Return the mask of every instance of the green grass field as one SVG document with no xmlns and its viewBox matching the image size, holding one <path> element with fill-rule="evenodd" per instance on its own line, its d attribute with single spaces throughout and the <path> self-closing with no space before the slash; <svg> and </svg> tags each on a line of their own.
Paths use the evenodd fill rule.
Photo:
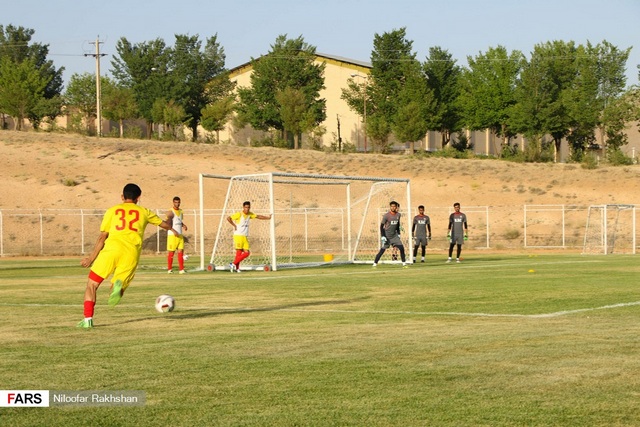
<svg viewBox="0 0 640 427">
<path fill-rule="evenodd" d="M 78 330 L 75 324 L 82 319 L 82 301 L 87 272 L 76 259 L 0 259 L 0 390 L 144 390 L 146 397 L 145 407 L 96 407 L 0 408 L 1 426 L 418 426 L 640 426 L 640 298 L 638 258 L 633 256 L 523 255 L 470 254 L 462 264 L 445 264 L 443 256 L 433 255 L 426 262 L 403 269 L 396 265 L 355 265 L 266 272 L 196 272 L 183 276 L 165 274 L 164 257 L 144 258 L 136 278 L 117 308 L 107 307 L 107 285 L 99 291 L 93 330 Z M 164 315 L 154 311 L 155 296 L 166 292 L 177 299 L 176 311 Z"/>
</svg>

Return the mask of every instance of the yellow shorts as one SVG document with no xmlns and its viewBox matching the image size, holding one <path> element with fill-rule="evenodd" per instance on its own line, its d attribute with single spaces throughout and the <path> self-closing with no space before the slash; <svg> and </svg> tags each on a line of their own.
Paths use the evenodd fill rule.
<svg viewBox="0 0 640 427">
<path fill-rule="evenodd" d="M 242 235 L 233 235 L 234 247 L 235 250 L 242 250 L 249 251 L 250 247 L 249 248 L 249 243 L 247 237 Z"/>
<path fill-rule="evenodd" d="M 113 245 L 104 247 L 92 265 L 91 271 L 97 275 L 105 279 L 113 274 L 111 281 L 121 280 L 123 284 L 123 289 L 126 289 L 135 276 L 135 273 L 138 265 L 140 254 L 138 251 L 134 251 L 128 250 L 118 245 Z"/>
<path fill-rule="evenodd" d="M 184 250 L 184 235 L 176 236 L 172 234 L 168 234 L 167 239 L 167 251 L 172 252 L 176 250 Z"/>
</svg>

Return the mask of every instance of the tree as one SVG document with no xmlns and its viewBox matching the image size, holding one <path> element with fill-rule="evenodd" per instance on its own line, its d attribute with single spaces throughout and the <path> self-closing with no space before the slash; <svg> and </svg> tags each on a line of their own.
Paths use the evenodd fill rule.
<svg viewBox="0 0 640 427">
<path fill-rule="evenodd" d="M 415 110 L 419 109 L 422 116 L 430 104 L 431 99 L 425 85 L 419 80 L 425 78 L 419 70 L 420 65 L 412 51 L 412 41 L 406 39 L 406 28 L 402 28 L 386 33 L 374 35 L 374 46 L 371 56 L 372 68 L 365 84 L 358 83 L 353 78 L 349 80 L 347 88 L 343 89 L 342 97 L 352 110 L 356 111 L 364 116 L 366 111 L 366 134 L 372 138 L 373 148 L 382 152 L 387 151 L 391 133 L 394 129 L 399 130 L 396 120 L 400 120 L 404 125 L 412 117 L 416 118 Z M 402 135 L 410 139 L 403 142 L 415 142 L 414 136 Z"/>
<path fill-rule="evenodd" d="M 82 116 L 86 126 L 87 132 L 90 132 L 91 124 L 97 117 L 96 92 L 96 79 L 95 74 L 87 73 L 81 74 L 73 74 L 70 79 L 69 84 L 65 93 L 65 102 L 67 106 L 79 112 Z M 109 85 L 105 77 L 101 77 L 101 85 L 107 86 Z"/>
<path fill-rule="evenodd" d="M 475 57 L 467 57 L 469 67 L 462 72 L 459 103 L 463 123 L 469 130 L 478 130 L 489 129 L 494 133 L 503 138 L 503 143 L 507 144 L 515 134 L 509 125 L 509 112 L 516 102 L 515 90 L 518 78 L 524 58 L 520 51 L 513 51 L 509 54 L 504 46 L 489 49 L 486 53 L 481 53 Z"/>
<path fill-rule="evenodd" d="M 47 60 L 48 50 L 48 45 L 44 45 L 40 43 L 30 43 L 35 30 L 9 25 L 3 28 L 0 24 L 0 57 L 10 57 L 14 63 L 18 63 L 26 59 L 31 59 L 47 83 L 44 93 L 44 98 L 51 99 L 62 94 L 63 82 L 62 75 L 64 70 L 64 66 L 58 69 L 54 68 L 53 61 Z"/>
<path fill-rule="evenodd" d="M 368 104 L 367 119 L 372 128 L 372 138 L 382 151 L 387 150 L 386 141 L 393 128 L 399 104 L 397 100 L 406 80 L 406 72 L 413 68 L 408 64 L 417 62 L 415 53 L 413 51 L 413 41 L 406 39 L 406 27 L 402 28 L 387 33 L 375 34 L 373 44 L 374 48 L 371 55 L 372 66 L 368 88 L 371 100 Z M 378 120 L 377 116 L 382 116 L 385 120 Z"/>
<path fill-rule="evenodd" d="M 410 142 L 409 151 L 414 154 L 415 148 L 415 141 L 422 139 L 425 136 L 427 128 L 425 118 L 420 104 L 416 101 L 410 101 L 410 102 L 400 107 L 397 112 L 393 127 L 394 133 L 398 140 L 404 143 Z"/>
<path fill-rule="evenodd" d="M 404 143 L 409 143 L 409 150 L 413 154 L 415 150 L 415 142 L 424 138 L 428 129 L 428 118 L 432 115 L 435 108 L 435 102 L 433 91 L 428 87 L 426 77 L 422 70 L 418 61 L 411 61 L 404 64 L 406 68 L 404 73 L 405 77 L 405 82 L 398 95 L 398 107 L 391 127 L 397 139 Z"/>
<path fill-rule="evenodd" d="M 207 39 L 203 49 L 199 36 L 189 36 L 176 34 L 174 48 L 169 47 L 160 39 L 133 45 L 125 38 L 120 39 L 116 45 L 117 55 L 112 61 L 112 72 L 120 84 L 133 90 L 141 115 L 147 122 L 149 135 L 151 135 L 153 121 L 152 112 L 154 104 L 159 100 L 181 106 L 187 117 L 186 125 L 192 130 L 192 140 L 196 140 L 202 110 L 212 99 L 207 93 L 207 84 L 213 79 L 222 75 L 226 72 L 224 67 L 225 57 L 224 51 L 217 41 L 217 35 Z"/>
<path fill-rule="evenodd" d="M 153 124 L 152 111 L 154 103 L 157 99 L 168 99 L 167 95 L 172 86 L 171 75 L 168 68 L 170 52 L 164 41 L 160 39 L 136 44 L 132 44 L 125 38 L 121 38 L 116 44 L 117 53 L 111 61 L 112 69 L 112 74 L 119 84 L 132 90 L 141 116 L 147 122 L 147 134 L 150 139 L 153 133 Z"/>
<path fill-rule="evenodd" d="M 24 116 L 18 119 L 21 129 L 23 119 L 28 118 L 36 128 L 44 117 L 51 117 L 60 113 L 61 102 L 60 97 L 63 85 L 62 75 L 64 68 L 55 69 L 52 61 L 47 60 L 48 46 L 38 43 L 30 43 L 35 30 L 9 25 L 4 27 L 0 24 L 0 59 L 4 58 L 17 67 L 24 61 L 31 61 L 27 68 L 34 67 L 39 73 L 46 86 L 40 95 L 40 99 L 36 101 L 32 100 L 27 101 L 28 108 L 23 112 Z M 0 81 L 0 86 L 7 83 Z M 6 109 L 5 113 L 10 114 Z"/>
<path fill-rule="evenodd" d="M 224 50 L 217 41 L 217 35 L 206 39 L 204 50 L 198 36 L 176 35 L 175 45 L 171 51 L 171 59 L 169 63 L 174 85 L 170 93 L 173 100 L 184 109 L 187 116 L 187 126 L 191 128 L 193 142 L 197 139 L 197 132 L 200 122 L 202 109 L 212 101 L 211 93 L 207 91 L 207 84 L 216 77 L 227 78 L 225 72 L 225 57 Z"/>
<path fill-rule="evenodd" d="M 633 91 L 630 91 L 627 95 L 614 99 L 606 108 L 602 117 L 603 121 L 608 124 L 602 128 L 606 128 L 606 144 L 603 154 L 608 155 L 613 152 L 618 152 L 622 146 L 628 144 L 628 136 L 625 131 L 628 123 L 634 119 L 634 104 Z"/>
<path fill-rule="evenodd" d="M 367 119 L 367 113 L 371 114 L 372 106 L 371 99 L 369 95 L 369 75 L 362 75 L 355 73 L 351 77 L 347 82 L 347 88 L 342 89 L 341 99 L 345 100 L 350 109 L 356 112 L 363 117 L 363 131 L 365 138 L 365 152 L 367 151 L 366 138 L 371 132 L 365 128 L 370 128 L 375 121 L 375 117 L 370 116 L 369 122 Z M 385 146 L 390 130 L 388 126 L 386 128 L 377 130 L 375 140 L 378 141 L 383 140 Z M 356 81 L 356 77 L 364 80 L 362 83 Z"/>
<path fill-rule="evenodd" d="M 42 97 L 38 100 L 35 106 L 31 109 L 31 112 L 28 116 L 34 129 L 38 129 L 43 120 L 47 120 L 51 123 L 53 123 L 57 117 L 61 115 L 64 103 L 63 96 L 57 95 L 51 98 Z"/>
<path fill-rule="evenodd" d="M 537 121 L 540 125 L 541 135 L 548 134 L 553 137 L 556 161 L 562 139 L 567 138 L 573 159 L 580 160 L 585 150 L 595 142 L 596 127 L 601 126 L 605 146 L 610 137 L 615 139 L 617 145 L 621 140 L 615 133 L 609 134 L 606 130 L 606 118 L 611 118 L 613 127 L 620 129 L 616 122 L 621 115 L 615 113 L 607 114 L 606 110 L 610 105 L 614 109 L 615 102 L 623 91 L 625 86 L 624 67 L 630 50 L 621 51 L 607 42 L 594 46 L 590 42 L 585 46 L 575 46 L 573 42 L 554 41 L 536 46 L 529 64 L 523 69 L 521 83 L 535 74 L 540 80 L 540 86 L 534 90 L 519 91 L 518 103 L 527 104 L 538 98 L 540 108 L 534 115 L 520 117 L 520 124 L 526 128 Z M 526 89 L 526 85 L 522 85 L 520 89 Z M 516 110 L 523 111 L 519 105 Z"/>
<path fill-rule="evenodd" d="M 185 111 L 183 107 L 172 100 L 169 101 L 159 98 L 154 103 L 152 107 L 152 117 L 154 122 L 163 125 L 166 133 L 157 135 L 160 137 L 164 136 L 165 137 L 169 136 L 171 139 L 175 140 L 179 139 L 179 127 L 185 124 L 189 119 L 188 115 Z"/>
<path fill-rule="evenodd" d="M 367 119 L 366 133 L 370 136 L 373 143 L 373 147 L 377 149 L 381 152 L 387 152 L 389 149 L 389 141 L 391 124 L 385 115 L 377 114 L 372 116 Z"/>
<path fill-rule="evenodd" d="M 306 102 L 305 95 L 302 90 L 286 87 L 285 89 L 275 94 L 279 106 L 284 130 L 293 135 L 294 141 L 293 149 L 297 149 L 301 146 L 299 140 L 301 132 L 306 132 L 312 129 L 314 125 L 314 116 L 312 111 Z"/>
<path fill-rule="evenodd" d="M 137 118 L 139 113 L 133 89 L 119 85 L 109 79 L 105 80 L 110 83 L 106 85 L 101 84 L 102 92 L 102 116 L 110 120 L 117 121 L 119 126 L 119 132 L 120 138 L 124 138 L 124 120 Z"/>
<path fill-rule="evenodd" d="M 452 133 L 459 131 L 462 127 L 460 107 L 458 101 L 460 90 L 460 86 L 461 68 L 454 63 L 456 62 L 448 52 L 438 47 L 432 47 L 429 51 L 429 57 L 423 66 L 425 71 L 428 86 L 434 95 L 435 103 L 433 111 L 429 119 L 428 125 L 428 129 L 438 131 L 441 133 L 443 148 L 450 143 Z"/>
<path fill-rule="evenodd" d="M 218 99 L 204 107 L 201 113 L 201 120 L 203 128 L 208 131 L 216 131 L 216 142 L 220 144 L 219 132 L 223 129 L 233 113 L 235 108 L 235 100 L 233 96 L 228 96 L 222 99 Z"/>
<path fill-rule="evenodd" d="M 541 142 L 544 135 L 551 135 L 554 142 L 554 157 L 556 162 L 562 139 L 569 135 L 572 123 L 563 95 L 573 82 L 576 75 L 576 48 L 573 42 L 554 41 L 536 45 L 532 54 L 530 61 L 524 63 L 516 91 L 516 103 L 511 111 L 511 124 L 515 132 L 522 133 L 534 141 Z"/>
<path fill-rule="evenodd" d="M 326 102 L 319 94 L 321 90 L 325 88 L 323 76 L 325 65 L 315 63 L 316 56 L 315 47 L 307 44 L 301 36 L 295 39 L 287 39 L 287 35 L 279 35 L 268 54 L 257 59 L 252 59 L 253 72 L 251 76 L 251 86 L 238 88 L 239 103 L 237 108 L 240 122 L 250 124 L 253 128 L 266 131 L 272 129 L 279 130 L 285 138 L 285 120 L 283 116 L 283 103 L 277 101 L 276 94 L 284 92 L 288 88 L 297 91 L 302 95 L 303 109 L 308 112 L 310 122 L 315 126 L 323 122 L 326 118 Z"/>
<path fill-rule="evenodd" d="M 39 71 L 32 60 L 28 59 L 22 61 L 17 64 L 7 57 L 0 57 L 0 111 L 15 117 L 15 130 L 22 130 L 24 120 L 29 114 L 34 112 L 38 106 L 40 101 L 44 98 L 44 92 L 48 82 Z"/>
<path fill-rule="evenodd" d="M 593 48 L 589 43 L 588 49 L 598 58 L 597 65 L 597 73 L 598 83 L 597 98 L 603 107 L 599 117 L 599 123 L 603 141 L 603 155 L 610 141 L 619 148 L 621 141 L 627 141 L 623 135 L 624 126 L 621 128 L 620 119 L 629 118 L 625 113 L 627 104 L 621 98 L 624 94 L 626 84 L 625 65 L 630 54 L 631 48 L 621 50 L 605 40 Z"/>
<path fill-rule="evenodd" d="M 633 86 L 622 96 L 627 102 L 629 109 L 629 121 L 637 121 L 636 125 L 638 126 L 640 132 L 640 86 Z M 640 71 L 640 66 L 638 68 Z"/>
<path fill-rule="evenodd" d="M 227 73 L 223 73 L 208 82 L 205 88 L 205 93 L 209 103 L 201 110 L 201 123 L 204 129 L 208 131 L 216 131 L 216 142 L 219 143 L 219 133 L 224 127 L 232 115 L 236 108 L 235 94 L 232 93 L 235 86 L 235 82 L 230 81 Z"/>
<path fill-rule="evenodd" d="M 603 106 L 597 99 L 598 87 L 598 58 L 594 53 L 593 48 L 590 44 L 586 47 L 579 44 L 576 49 L 576 56 L 574 64 L 576 70 L 574 78 L 562 92 L 562 101 L 569 119 L 570 128 L 567 137 L 573 159 L 577 161 L 581 160 L 586 149 L 595 144 L 595 132 Z"/>
</svg>

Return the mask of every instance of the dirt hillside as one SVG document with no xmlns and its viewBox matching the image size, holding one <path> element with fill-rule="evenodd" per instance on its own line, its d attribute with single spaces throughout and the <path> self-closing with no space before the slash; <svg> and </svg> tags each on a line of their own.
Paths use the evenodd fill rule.
<svg viewBox="0 0 640 427">
<path fill-rule="evenodd" d="M 182 198 L 184 207 L 196 207 L 198 198 L 198 172 L 226 175 L 279 171 L 306 173 L 400 177 L 411 179 L 413 204 L 444 207 L 460 200 L 463 206 L 490 206 L 508 209 L 526 204 L 569 204 L 640 203 L 640 166 L 602 167 L 588 171 L 575 164 L 526 164 L 484 159 L 463 160 L 374 154 L 341 154 L 310 151 L 288 151 L 270 148 L 249 148 L 221 145 L 209 145 L 186 142 L 167 142 L 109 139 L 45 133 L 2 131 L 0 135 L 0 153 L 4 162 L 2 169 L 3 195 L 1 209 L 68 208 L 105 208 L 119 201 L 120 190 L 126 182 L 137 182 L 143 189 L 143 205 L 156 208 L 170 205 L 171 198 L 178 193 Z"/>
</svg>

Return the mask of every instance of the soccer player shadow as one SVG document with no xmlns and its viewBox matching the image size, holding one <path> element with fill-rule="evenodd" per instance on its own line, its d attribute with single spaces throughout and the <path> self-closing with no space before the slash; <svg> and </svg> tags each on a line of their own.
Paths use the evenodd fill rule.
<svg viewBox="0 0 640 427">
<path fill-rule="evenodd" d="M 167 320 L 188 319 L 196 319 L 200 318 L 243 313 L 263 312 L 284 311 L 299 308 L 323 306 L 324 305 L 341 305 L 369 299 L 369 297 L 360 297 L 347 300 L 326 300 L 310 302 L 305 302 L 263 307 L 256 307 L 229 309 L 214 310 L 202 309 L 187 309 L 183 312 L 177 313 L 172 313 L 165 317 Z"/>
</svg>

